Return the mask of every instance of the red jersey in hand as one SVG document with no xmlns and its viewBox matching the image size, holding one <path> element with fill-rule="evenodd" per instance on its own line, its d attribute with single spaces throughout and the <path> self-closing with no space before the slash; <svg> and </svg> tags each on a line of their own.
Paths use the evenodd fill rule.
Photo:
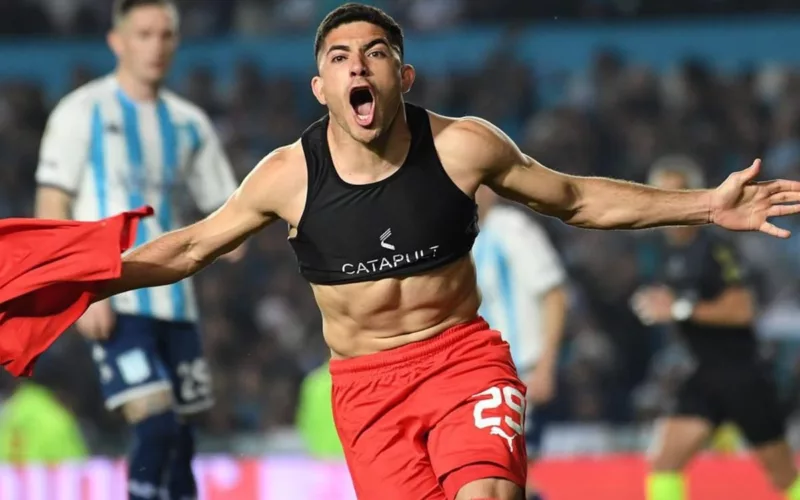
<svg viewBox="0 0 800 500">
<path fill-rule="evenodd" d="M 120 277 L 122 268 L 121 254 L 134 244 L 139 219 L 154 214 L 151 206 L 93 222 L 29 219 L 0 219 L 0 364 L 15 376 L 31 376 L 35 360 L 43 352 L 87 310 L 98 283 Z"/>
</svg>

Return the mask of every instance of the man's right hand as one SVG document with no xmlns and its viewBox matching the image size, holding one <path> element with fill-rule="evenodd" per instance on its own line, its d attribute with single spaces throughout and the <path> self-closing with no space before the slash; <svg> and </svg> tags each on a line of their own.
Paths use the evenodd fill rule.
<svg viewBox="0 0 800 500">
<path fill-rule="evenodd" d="M 76 323 L 76 328 L 81 335 L 90 340 L 100 341 L 108 339 L 115 324 L 116 320 L 116 316 L 111 307 L 110 300 L 106 299 L 90 305 L 90 306 L 80 319 Z"/>
</svg>

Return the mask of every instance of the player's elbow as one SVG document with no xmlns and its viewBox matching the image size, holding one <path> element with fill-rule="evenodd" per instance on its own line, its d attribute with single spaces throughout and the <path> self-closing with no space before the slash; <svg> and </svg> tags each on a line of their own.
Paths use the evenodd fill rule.
<svg viewBox="0 0 800 500">
<path fill-rule="evenodd" d="M 729 311 L 729 314 L 725 317 L 720 326 L 725 326 L 739 328 L 745 328 L 751 326 L 755 319 L 754 314 L 750 311 L 743 309 L 734 309 Z"/>
<path fill-rule="evenodd" d="M 184 269 L 184 273 L 187 277 L 195 274 L 205 267 L 210 260 L 204 252 L 200 249 L 192 247 L 190 246 L 185 255 L 185 259 L 183 267 Z"/>
<path fill-rule="evenodd" d="M 756 310 L 755 301 L 751 294 L 747 293 L 737 304 L 730 308 L 731 318 L 737 325 L 743 327 L 751 325 L 756 320 Z"/>
<path fill-rule="evenodd" d="M 543 301 L 547 310 L 554 315 L 562 316 L 566 313 L 568 302 L 568 297 L 565 285 L 563 284 L 559 284 L 550 289 L 544 296 Z"/>
<path fill-rule="evenodd" d="M 613 183 L 607 179 L 595 177 L 588 177 L 572 176 L 570 178 L 568 198 L 571 204 L 572 217 L 565 222 L 571 225 L 583 228 L 604 230 L 613 229 L 634 229 L 648 227 L 632 204 L 622 202 L 619 193 L 615 193 L 611 188 Z"/>
<path fill-rule="evenodd" d="M 627 229 L 634 228 L 627 223 L 629 218 L 624 208 L 620 207 L 604 207 L 604 200 L 593 200 L 588 197 L 579 197 L 577 200 L 568 220 L 564 220 L 570 225 L 586 229 L 596 229 L 600 230 L 619 229 Z"/>
<path fill-rule="evenodd" d="M 195 274 L 214 260 L 214 248 L 202 236 L 202 230 L 201 223 L 196 223 L 178 231 L 184 233 L 182 238 L 183 242 L 182 263 L 181 267 L 184 268 L 184 273 L 188 276 Z"/>
<path fill-rule="evenodd" d="M 215 260 L 212 249 L 201 241 L 190 241 L 187 245 L 184 254 L 184 261 L 182 266 L 187 277 L 195 274 Z"/>
<path fill-rule="evenodd" d="M 585 210 L 581 192 L 579 178 L 568 176 L 562 176 L 561 182 L 556 190 L 557 197 L 554 202 L 541 205 L 536 205 L 532 207 L 535 210 L 549 216 L 555 217 L 568 224 L 579 227 L 592 227 Z"/>
<path fill-rule="evenodd" d="M 208 218 L 182 230 L 186 232 L 183 238 L 185 246 L 185 256 L 187 264 L 187 271 L 190 275 L 196 273 L 216 260 L 240 247 L 246 238 L 246 235 L 238 236 L 233 236 L 226 231 L 220 232 Z"/>
<path fill-rule="evenodd" d="M 599 190 L 595 186 L 597 179 L 586 177 L 564 175 L 559 190 L 559 196 L 558 211 L 549 215 L 554 215 L 569 225 L 589 229 L 608 229 L 619 227 L 622 215 L 612 207 L 606 207 L 604 199 L 598 195 Z"/>
</svg>

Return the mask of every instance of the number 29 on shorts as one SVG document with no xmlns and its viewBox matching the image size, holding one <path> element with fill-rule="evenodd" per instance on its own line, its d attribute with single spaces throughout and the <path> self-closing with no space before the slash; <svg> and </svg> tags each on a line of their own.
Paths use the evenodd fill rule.
<svg viewBox="0 0 800 500">
<path fill-rule="evenodd" d="M 480 429 L 496 427 L 500 427 L 503 420 L 507 426 L 518 435 L 522 435 L 524 431 L 526 401 L 524 395 L 517 389 L 511 386 L 507 386 L 501 387 L 495 386 L 473 396 L 477 398 L 487 396 L 489 397 L 476 402 L 473 412 L 475 426 Z M 503 404 L 515 415 L 495 416 L 485 416 L 484 413 L 488 410 L 498 410 Z"/>
</svg>

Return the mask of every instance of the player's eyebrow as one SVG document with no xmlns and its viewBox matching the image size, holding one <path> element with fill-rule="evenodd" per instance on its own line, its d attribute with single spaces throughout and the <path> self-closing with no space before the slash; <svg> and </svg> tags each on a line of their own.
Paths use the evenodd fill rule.
<svg viewBox="0 0 800 500">
<path fill-rule="evenodd" d="M 373 40 L 369 42 L 362 46 L 362 50 L 366 51 L 375 46 L 381 44 L 385 45 L 389 48 L 391 46 L 386 38 L 381 37 Z"/>
<path fill-rule="evenodd" d="M 382 44 L 386 45 L 387 47 L 391 47 L 387 39 L 383 37 L 379 37 L 370 41 L 362 46 L 361 48 L 364 52 L 377 45 Z M 350 52 L 350 48 L 348 45 L 338 44 L 330 46 L 326 52 L 328 54 L 334 51 L 339 50 L 347 52 Z"/>
<path fill-rule="evenodd" d="M 345 45 L 331 45 L 333 46 L 329 47 L 325 54 L 328 54 L 336 50 L 340 50 L 342 51 L 349 52 L 350 50 L 349 46 Z"/>
</svg>

